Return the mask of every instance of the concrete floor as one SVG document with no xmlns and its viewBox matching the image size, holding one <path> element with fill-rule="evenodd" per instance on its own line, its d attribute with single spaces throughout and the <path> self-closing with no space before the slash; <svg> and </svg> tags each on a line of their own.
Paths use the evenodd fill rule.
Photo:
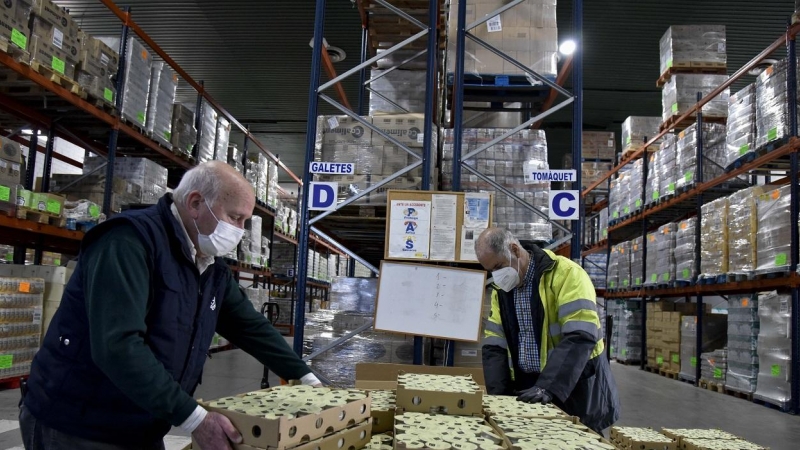
<svg viewBox="0 0 800 450">
<path fill-rule="evenodd" d="M 624 366 L 614 363 L 612 367 L 621 397 L 622 415 L 618 425 L 682 428 L 719 428 L 733 433 L 774 450 L 787 450 L 796 449 L 800 440 L 800 418 L 715 392 L 696 388 L 688 384 L 641 371 L 636 367 Z M 262 367 L 253 359 L 238 349 L 214 355 L 212 359 L 207 362 L 202 385 L 198 388 L 197 397 L 207 399 L 223 397 L 260 388 Z M 22 450 L 17 421 L 18 391 L 0 391 L 0 450 Z M 188 443 L 188 438 L 178 430 L 173 430 L 167 440 L 167 450 L 178 450 Z M 278 384 L 273 374 L 271 384 Z"/>
</svg>

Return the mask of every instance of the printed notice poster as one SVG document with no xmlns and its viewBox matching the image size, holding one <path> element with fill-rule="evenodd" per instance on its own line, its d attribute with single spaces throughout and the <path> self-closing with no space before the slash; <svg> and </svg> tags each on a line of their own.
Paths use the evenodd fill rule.
<svg viewBox="0 0 800 450">
<path fill-rule="evenodd" d="M 391 204 L 391 221 L 389 225 L 389 258 L 428 259 L 429 255 L 431 223 L 431 202 L 422 201 L 393 200 Z"/>
<path fill-rule="evenodd" d="M 434 227 L 431 231 L 430 254 L 430 259 L 444 261 L 455 261 L 456 239 L 456 232 L 455 228 L 450 229 L 446 228 L 438 228 Z"/>
<path fill-rule="evenodd" d="M 433 228 L 447 228 L 455 230 L 456 226 L 457 196 L 449 194 L 434 194 L 432 197 L 433 216 L 432 225 Z"/>
<path fill-rule="evenodd" d="M 432 227 L 431 231 L 430 252 L 431 259 L 435 260 L 454 261 L 457 238 L 456 233 L 456 228 L 457 196 L 450 194 L 434 194 L 432 197 Z"/>
<path fill-rule="evenodd" d="M 466 227 L 462 227 L 461 238 L 461 243 L 460 260 L 469 261 L 477 261 L 477 257 L 474 248 L 475 242 L 483 229 L 471 229 Z"/>
<path fill-rule="evenodd" d="M 464 226 L 467 228 L 482 230 L 489 227 L 490 205 L 490 193 L 465 193 Z"/>
</svg>

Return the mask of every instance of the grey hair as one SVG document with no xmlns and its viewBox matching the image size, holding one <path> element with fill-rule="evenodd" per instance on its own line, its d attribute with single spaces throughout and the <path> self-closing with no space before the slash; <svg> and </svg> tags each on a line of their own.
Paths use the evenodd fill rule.
<svg viewBox="0 0 800 450">
<path fill-rule="evenodd" d="M 189 194 L 194 191 L 198 191 L 207 202 L 210 208 L 218 197 L 222 183 L 219 179 L 219 171 L 211 164 L 206 163 L 196 166 L 185 173 L 178 186 L 173 192 L 173 199 L 178 204 L 185 207 Z"/>
<path fill-rule="evenodd" d="M 522 247 L 519 241 L 509 230 L 501 228 L 489 229 L 485 235 L 483 241 L 479 240 L 476 241 L 475 246 L 476 253 L 483 254 L 488 251 L 498 255 L 502 254 L 509 262 L 513 256 L 510 246 L 515 243 L 518 247 Z"/>
</svg>

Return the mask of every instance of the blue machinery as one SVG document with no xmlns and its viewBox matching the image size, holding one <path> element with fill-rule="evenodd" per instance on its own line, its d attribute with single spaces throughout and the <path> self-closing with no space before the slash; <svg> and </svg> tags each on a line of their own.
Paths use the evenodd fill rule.
<svg viewBox="0 0 800 450">
<path fill-rule="evenodd" d="M 428 25 L 424 24 L 408 13 L 384 0 L 371 0 L 375 4 L 381 6 L 416 26 L 417 32 L 378 55 L 367 59 L 368 25 L 362 9 L 362 63 L 320 86 L 322 59 L 321 52 L 314 51 L 312 58 L 306 150 L 305 161 L 313 161 L 314 155 L 319 100 L 322 100 L 409 153 L 413 163 L 370 188 L 340 204 L 338 210 L 414 169 L 422 167 L 423 190 L 430 190 L 432 152 L 437 150 L 438 143 L 431 140 L 434 123 L 434 106 L 437 90 L 439 43 L 438 25 L 441 14 L 441 1 L 431 0 L 428 4 Z M 547 78 L 536 73 L 469 32 L 485 23 L 491 18 L 515 7 L 526 0 L 516 0 L 471 24 L 466 24 L 466 0 L 458 0 L 460 5 L 458 18 L 457 45 L 453 94 L 453 121 L 455 129 L 454 152 L 453 191 L 461 191 L 461 168 L 466 169 L 525 207 L 548 220 L 547 215 L 530 205 L 496 182 L 466 165 L 466 161 L 523 129 L 527 128 L 574 102 L 572 160 L 580 160 L 582 118 L 582 63 L 580 42 L 582 25 L 582 0 L 573 0 L 575 35 L 578 49 L 574 61 L 573 77 L 574 95 Z M 532 79 L 550 88 L 565 98 L 561 103 L 527 120 L 504 135 L 463 156 L 461 137 L 464 127 L 464 64 L 466 39 L 470 39 L 522 70 Z M 389 72 L 423 55 L 427 55 L 427 66 L 424 144 L 421 156 L 361 117 L 364 112 L 364 89 L 376 95 L 381 95 L 369 88 L 369 84 L 383 75 L 366 80 L 366 70 L 377 61 L 405 48 L 426 37 L 428 47 L 385 72 Z M 300 252 L 298 259 L 297 300 L 295 307 L 294 350 L 302 355 L 308 263 L 306 252 Z M 380 271 L 353 252 L 336 242 L 313 225 L 333 212 L 329 211 L 312 218 L 304 206 L 300 211 L 300 228 L 299 249 L 307 247 L 309 233 L 315 233 L 375 273 Z M 359 73 L 360 85 L 358 111 L 352 111 L 330 97 L 324 92 L 339 82 Z M 316 7 L 313 49 L 319 49 L 323 45 L 325 10 L 326 0 L 316 0 Z M 555 247 L 572 238 L 574 243 L 571 257 L 577 259 L 580 255 L 580 221 L 573 221 L 572 231 L 556 222 L 552 225 L 567 233 L 568 237 L 550 245 Z M 371 326 L 366 326 L 335 341 L 305 359 L 310 360 L 317 354 L 334 347 Z M 414 337 L 414 364 L 421 364 L 423 356 L 421 337 Z M 446 365 L 452 365 L 454 345 L 450 342 L 446 347 Z M 301 205 L 307 205 L 309 198 L 308 189 L 303 189 Z M 303 175 L 303 186 L 308 186 L 312 178 L 306 170 Z M 582 184 L 579 170 L 574 189 L 578 190 Z"/>
</svg>

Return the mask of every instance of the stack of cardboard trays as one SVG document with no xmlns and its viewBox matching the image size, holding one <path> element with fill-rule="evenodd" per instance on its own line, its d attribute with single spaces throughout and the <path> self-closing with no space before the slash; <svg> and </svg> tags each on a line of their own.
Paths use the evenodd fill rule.
<svg viewBox="0 0 800 450">
<path fill-rule="evenodd" d="M 31 9 L 30 3 L 18 2 L 8 2 L 3 6 L 11 4 L 10 6 L 0 10 L 0 47 L 5 53 L 21 55 L 25 55 L 30 35 L 28 25 L 28 20 Z M 21 59 L 27 59 L 26 56 Z"/>
<path fill-rule="evenodd" d="M 75 79 L 75 69 L 78 64 L 81 47 L 78 24 L 67 11 L 48 0 L 33 0 L 30 12 L 30 38 L 28 42 L 28 50 L 31 60 L 31 65 L 45 67 L 47 70 L 71 80 Z"/>
<path fill-rule="evenodd" d="M 722 448 L 726 449 L 757 450 L 770 450 L 767 448 L 747 441 L 739 437 L 728 432 L 716 429 L 673 429 L 663 428 L 660 432 L 676 441 L 678 449 L 689 450 L 713 450 Z"/>
<path fill-rule="evenodd" d="M 119 53 L 100 40 L 82 31 L 80 35 L 81 47 L 79 58 L 79 63 L 76 69 L 76 80 L 83 89 L 93 98 L 111 106 L 115 106 L 116 94 L 116 87 L 111 78 L 117 75 L 119 64 Z"/>
<path fill-rule="evenodd" d="M 41 335 L 43 298 L 45 290 L 45 280 L 41 278 L 22 275 L 24 266 L 12 266 L 0 265 L 0 297 L 2 304 L 0 311 L 0 322 L 3 326 L 0 330 L 0 362 L 0 379 L 5 379 L 27 375 L 30 371 L 30 365 L 39 347 Z"/>
<path fill-rule="evenodd" d="M 658 432 L 650 428 L 626 427 L 618 427 L 616 426 L 611 429 L 611 440 L 619 449 L 626 450 L 656 449 L 663 450 L 678 450 L 678 444 L 676 440 Z"/>
<path fill-rule="evenodd" d="M 726 29 L 724 25 L 672 25 L 660 39 L 660 73 L 663 74 L 672 68 L 688 68 L 692 67 L 703 68 L 727 68 L 726 37 Z"/>
<path fill-rule="evenodd" d="M 616 155 L 616 141 L 614 132 L 592 131 L 584 131 L 582 134 L 582 159 L 592 161 L 598 160 L 607 161 L 613 161 Z"/>
<path fill-rule="evenodd" d="M 681 371 L 681 328 L 683 315 L 696 315 L 697 305 L 690 303 L 655 302 L 647 304 L 647 334 L 648 366 L 677 374 Z"/>
</svg>

